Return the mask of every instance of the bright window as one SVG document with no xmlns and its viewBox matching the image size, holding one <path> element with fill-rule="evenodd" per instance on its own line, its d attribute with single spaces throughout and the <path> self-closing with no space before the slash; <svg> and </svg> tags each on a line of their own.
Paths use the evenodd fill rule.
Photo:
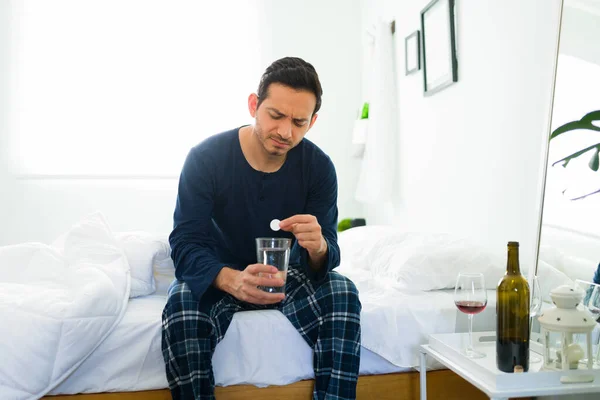
<svg viewBox="0 0 600 400">
<path fill-rule="evenodd" d="M 552 164 L 564 157 L 584 148 L 600 142 L 600 132 L 587 130 L 579 130 L 565 133 L 550 141 L 549 161 L 546 185 L 544 213 L 544 220 L 549 223 L 553 223 L 579 230 L 597 234 L 600 223 L 598 209 L 600 205 L 600 194 L 595 194 L 581 200 L 572 201 L 572 199 L 600 189 L 600 172 L 595 172 L 587 166 L 593 151 L 587 153 L 573 160 L 564 168 L 559 164 L 552 166 Z M 570 121 L 578 120 L 586 114 L 592 111 L 600 110 L 600 65 L 567 55 L 559 55 L 555 91 L 552 124 L 552 130 Z"/>
<path fill-rule="evenodd" d="M 186 1 L 120 0 L 25 0 L 11 2 L 11 33 L 9 115 L 9 131 L 12 157 L 18 173 L 25 175 L 118 175 L 177 176 L 189 148 L 209 135 L 249 122 L 246 101 L 249 93 L 256 90 L 263 69 L 257 22 L 257 0 Z"/>
</svg>

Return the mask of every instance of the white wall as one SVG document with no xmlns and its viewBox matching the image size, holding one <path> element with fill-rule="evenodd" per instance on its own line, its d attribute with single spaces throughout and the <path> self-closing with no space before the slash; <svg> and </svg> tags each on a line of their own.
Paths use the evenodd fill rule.
<svg viewBox="0 0 600 400">
<path fill-rule="evenodd" d="M 360 1 L 332 0 L 322 2 L 315 0 L 304 1 L 301 8 L 292 0 L 281 1 L 267 0 L 262 3 L 264 8 L 261 20 L 247 22 L 260 25 L 264 32 L 272 35 L 270 43 L 265 43 L 264 67 L 277 58 L 291 55 L 303 57 L 314 65 L 320 75 L 324 91 L 323 103 L 318 122 L 308 136 L 330 155 L 337 168 L 339 184 L 339 209 L 341 218 L 362 216 L 361 206 L 352 199 L 357 173 L 357 166 L 350 156 L 350 134 L 360 101 L 360 9 Z M 10 135 L 0 124 L 0 245 L 31 241 L 49 242 L 88 212 L 99 210 L 105 214 L 114 230 L 143 230 L 168 234 L 171 229 L 177 183 L 176 179 L 141 180 L 17 179 L 14 171 L 8 170 L 5 151 Z M 9 25 L 0 20 L 0 85 L 8 79 L 2 63 L 10 38 Z M 5 115 L 7 108 L 5 90 L 0 90 L 0 117 Z M 0 18 L 7 18 L 9 1 L 0 1 Z M 232 127 L 240 121 L 231 121 Z M 257 87 L 260 76 L 256 76 Z"/>
<path fill-rule="evenodd" d="M 7 94 L 8 90 L 8 77 L 7 64 L 2 60 L 6 60 L 9 52 L 8 44 L 9 38 L 9 34 L 8 1 L 0 1 L 0 233 L 6 230 L 3 225 L 7 218 L 9 210 L 13 208 L 11 205 L 12 201 L 7 182 L 9 178 L 8 173 L 8 156 L 7 151 L 8 147 L 7 132 L 7 123 L 8 99 Z"/>
<path fill-rule="evenodd" d="M 420 229 L 445 231 L 469 235 L 483 243 L 498 248 L 503 248 L 508 240 L 521 241 L 521 265 L 526 268 L 535 261 L 535 244 L 538 232 L 542 154 L 548 130 L 561 0 L 511 1 L 456 1 L 458 76 L 458 83 L 430 97 L 423 97 L 423 71 L 408 76 L 404 75 L 404 38 L 420 27 L 420 12 L 430 0 L 403 2 L 391 0 L 363 1 L 363 29 L 375 19 L 396 20 L 396 49 L 398 70 L 399 128 L 399 147 L 397 153 L 399 165 L 398 194 L 394 202 L 394 215 L 382 215 L 377 208 L 370 208 L 367 213 L 371 223 L 393 220 L 396 225 Z"/>
</svg>

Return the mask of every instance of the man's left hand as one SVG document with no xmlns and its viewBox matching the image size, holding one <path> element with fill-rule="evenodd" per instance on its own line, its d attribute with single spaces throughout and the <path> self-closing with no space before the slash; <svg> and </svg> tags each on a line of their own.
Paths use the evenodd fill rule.
<svg viewBox="0 0 600 400">
<path fill-rule="evenodd" d="M 299 245 L 307 250 L 311 258 L 319 258 L 327 252 L 327 243 L 322 234 L 321 227 L 315 216 L 306 214 L 305 215 L 299 214 L 288 218 L 280 222 L 280 228 L 285 231 L 293 233 Z"/>
</svg>

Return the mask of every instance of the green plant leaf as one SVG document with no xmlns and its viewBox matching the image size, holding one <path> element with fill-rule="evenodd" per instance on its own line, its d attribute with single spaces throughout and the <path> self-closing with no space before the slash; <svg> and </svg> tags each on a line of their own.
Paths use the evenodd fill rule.
<svg viewBox="0 0 600 400">
<path fill-rule="evenodd" d="M 337 228 L 338 232 L 341 232 L 350 228 L 351 228 L 351 219 L 349 218 L 347 218 L 340 221 L 339 222 Z"/>
<path fill-rule="evenodd" d="M 600 120 L 600 110 L 596 110 L 598 111 L 593 111 L 585 115 L 581 119 L 581 121 L 588 121 L 590 122 Z"/>
<path fill-rule="evenodd" d="M 563 167 L 566 167 L 568 163 L 570 160 L 578 157 L 595 148 L 600 150 L 600 143 L 597 143 L 574 153 L 559 160 L 553 163 L 552 166 L 554 166 L 559 163 L 563 162 Z"/>
<path fill-rule="evenodd" d="M 552 139 L 566 132 L 582 129 L 600 131 L 600 127 L 593 124 L 594 121 L 600 121 L 600 110 L 589 113 L 583 116 L 580 120 L 576 121 L 572 121 L 562 125 L 553 131 L 550 137 Z"/>
<path fill-rule="evenodd" d="M 363 105 L 361 116 L 360 120 L 361 119 L 368 119 L 369 115 L 369 103 L 367 102 L 366 101 Z"/>
<path fill-rule="evenodd" d="M 591 170 L 598 172 L 600 161 L 599 152 L 600 154 L 600 146 L 598 146 L 592 156 L 588 164 Z"/>
</svg>

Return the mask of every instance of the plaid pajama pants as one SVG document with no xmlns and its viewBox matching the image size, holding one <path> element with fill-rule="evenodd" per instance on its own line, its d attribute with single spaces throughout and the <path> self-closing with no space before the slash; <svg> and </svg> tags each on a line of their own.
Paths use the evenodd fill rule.
<svg viewBox="0 0 600 400">
<path fill-rule="evenodd" d="M 171 285 L 167 302 L 162 315 L 162 349 L 170 389 L 174 400 L 185 400 L 214 399 L 214 379 L 211 360 L 217 343 L 223 338 L 235 312 L 262 309 L 278 309 L 286 316 L 314 351 L 313 359 L 315 375 L 313 398 L 321 400 L 355 399 L 360 359 L 360 315 L 361 307 L 356 287 L 349 279 L 335 272 L 330 272 L 325 280 L 317 285 L 309 280 L 304 272 L 291 267 L 287 275 L 285 300 L 280 304 L 269 306 L 259 306 L 240 301 L 228 294 L 205 311 L 184 282 L 176 281 Z"/>
</svg>

